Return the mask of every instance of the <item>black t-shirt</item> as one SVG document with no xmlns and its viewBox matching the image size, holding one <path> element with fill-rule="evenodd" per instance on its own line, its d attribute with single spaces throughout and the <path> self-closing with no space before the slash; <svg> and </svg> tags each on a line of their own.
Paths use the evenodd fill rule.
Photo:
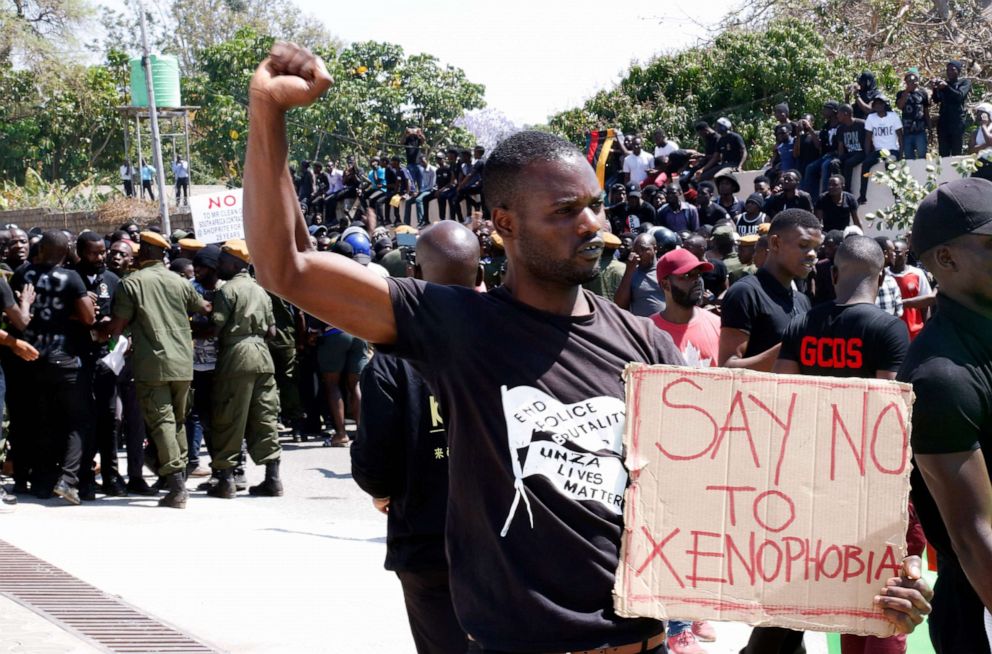
<svg viewBox="0 0 992 654">
<path fill-rule="evenodd" d="M 728 215 L 727 211 L 717 203 L 711 202 L 705 207 L 697 207 L 697 211 L 700 225 L 714 225 L 720 220 L 726 219 Z"/>
<path fill-rule="evenodd" d="M 396 344 L 388 349 L 411 361 L 439 396 L 448 413 L 450 491 L 446 527 L 452 598 L 461 626 L 486 649 L 533 652 L 584 649 L 629 643 L 661 631 L 660 621 L 620 618 L 614 613 L 612 596 L 622 528 L 622 496 L 628 480 L 621 457 L 625 407 L 621 373 L 628 362 L 679 363 L 683 360 L 668 335 L 647 319 L 639 318 L 584 290 L 593 312 L 584 316 L 562 316 L 546 313 L 516 301 L 504 287 L 484 294 L 465 288 L 435 285 L 409 278 L 388 280 L 398 333 Z M 479 338 L 478 325 L 487 325 L 487 338 Z"/>
<path fill-rule="evenodd" d="M 781 342 L 782 337 L 792 318 L 810 310 L 810 301 L 806 296 L 784 286 L 763 267 L 755 274 L 743 278 L 731 286 L 724 297 L 721 312 L 721 326 L 738 329 L 750 334 L 744 358 L 758 355 Z"/>
<path fill-rule="evenodd" d="M 742 160 L 745 147 L 744 141 L 740 134 L 733 132 L 728 132 L 719 138 L 717 149 L 722 154 L 721 166 L 738 167 Z"/>
<path fill-rule="evenodd" d="M 735 196 L 731 196 L 730 202 L 725 203 L 723 198 L 721 197 L 717 199 L 717 204 L 730 216 L 734 216 L 738 215 L 744 211 L 744 203 Z"/>
<path fill-rule="evenodd" d="M 701 274 L 705 290 L 717 296 L 727 289 L 727 280 L 728 274 L 726 266 L 721 259 L 711 258 L 705 259 L 714 266 L 713 270 Z"/>
<path fill-rule="evenodd" d="M 76 301 L 87 294 L 83 281 L 75 271 L 45 264 L 29 264 L 18 268 L 11 281 L 11 287 L 18 292 L 27 284 L 33 284 L 36 296 L 32 308 L 33 316 L 24 333 L 24 338 L 39 351 L 39 359 L 55 365 L 67 367 L 78 367 L 81 363 L 79 358 L 87 349 L 87 342 L 81 335 L 77 325 L 73 325 L 70 319 L 75 312 Z"/>
<path fill-rule="evenodd" d="M 814 305 L 834 300 L 836 293 L 832 278 L 832 270 L 833 262 L 829 259 L 825 258 L 817 261 L 814 271 L 815 291 L 813 298 Z"/>
<path fill-rule="evenodd" d="M 120 278 L 114 273 L 105 269 L 103 271 L 94 275 L 88 275 L 78 272 L 87 291 L 96 294 L 95 308 L 96 312 L 96 319 L 98 323 L 105 317 L 112 317 L 111 308 L 114 295 L 120 282 Z M 73 326 L 83 331 L 79 335 L 81 344 L 87 342 L 91 345 L 87 350 L 87 354 L 96 359 L 109 353 L 109 342 L 103 343 L 94 342 L 89 337 L 89 327 L 75 321 Z"/>
<path fill-rule="evenodd" d="M 840 377 L 874 378 L 879 371 L 897 372 L 904 359 L 909 345 L 908 331 L 904 322 L 880 309 L 873 302 L 843 305 L 830 302 L 815 307 L 806 313 L 792 319 L 783 337 L 779 358 L 799 363 L 801 374 Z"/>
<path fill-rule="evenodd" d="M 619 234 L 627 232 L 635 232 L 641 223 L 648 222 L 655 224 L 656 218 L 656 210 L 650 205 L 642 201 L 636 210 L 631 210 L 625 202 L 615 206 L 610 210 L 609 217 L 611 224 L 615 234 Z"/>
<path fill-rule="evenodd" d="M 0 275 L 0 312 L 4 311 L 8 308 L 16 304 L 12 289 L 4 277 Z M 6 319 L 5 315 L 0 315 L 0 320 L 6 326 Z"/>
<path fill-rule="evenodd" d="M 913 384 L 916 399 L 912 415 L 911 443 L 914 454 L 945 454 L 981 450 L 987 469 L 992 469 L 992 322 L 943 295 L 937 297 L 937 312 L 912 343 L 898 379 Z M 933 603 L 935 616 L 941 614 L 940 644 L 944 652 L 979 652 L 976 646 L 983 642 L 982 603 L 962 571 L 945 524 L 934 499 L 914 461 L 911 477 L 913 502 L 927 538 L 939 554 L 940 580 Z"/>
<path fill-rule="evenodd" d="M 402 190 L 401 186 L 402 186 L 403 177 L 402 172 L 390 166 L 385 169 L 386 190 L 391 193 L 400 193 Z"/>
<path fill-rule="evenodd" d="M 896 104 L 905 96 L 906 100 L 901 113 L 904 134 L 918 133 L 926 131 L 926 117 L 929 112 L 930 102 L 929 97 L 923 89 L 919 88 L 911 92 L 904 89 L 899 91 L 896 95 Z"/>
<path fill-rule="evenodd" d="M 846 154 L 864 151 L 866 135 L 864 127 L 865 121 L 859 118 L 855 118 L 851 125 L 839 125 L 835 137 L 836 141 L 844 143 Z"/>
<path fill-rule="evenodd" d="M 823 231 L 838 230 L 843 230 L 851 224 L 852 212 L 858 210 L 858 203 L 853 194 L 844 191 L 839 205 L 830 196 L 829 192 L 823 193 L 816 202 L 815 209 L 822 212 Z"/>
<path fill-rule="evenodd" d="M 799 148 L 799 155 L 796 164 L 797 170 L 803 175 L 806 167 L 811 163 L 819 159 L 821 155 L 820 147 L 820 137 L 814 132 L 801 134 L 798 138 L 800 139 Z"/>
<path fill-rule="evenodd" d="M 445 187 L 451 182 L 452 176 L 452 172 L 450 167 L 446 165 L 438 166 L 436 173 L 436 185 L 439 190 Z"/>
<path fill-rule="evenodd" d="M 784 193 L 778 193 L 767 199 L 763 208 L 763 212 L 771 219 L 783 210 L 795 208 L 803 209 L 812 213 L 814 209 L 812 198 L 807 192 L 797 189 L 794 196 L 790 198 L 786 197 Z"/>
<path fill-rule="evenodd" d="M 444 548 L 444 529 L 448 492 L 448 450 L 446 425 L 440 405 L 423 378 L 407 361 L 379 352 L 364 369 L 361 376 L 362 414 L 358 434 L 351 448 L 352 474 L 359 486 L 375 498 L 388 497 L 386 569 L 396 571 L 447 570 Z"/>
<path fill-rule="evenodd" d="M 413 134 L 406 136 L 403 142 L 406 155 L 406 161 L 408 166 L 418 164 L 421 146 L 421 142 L 419 137 Z"/>
</svg>

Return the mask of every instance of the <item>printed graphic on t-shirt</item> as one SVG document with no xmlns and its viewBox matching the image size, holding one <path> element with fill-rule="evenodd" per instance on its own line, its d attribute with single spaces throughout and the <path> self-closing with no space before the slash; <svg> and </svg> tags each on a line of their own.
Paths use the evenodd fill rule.
<svg viewBox="0 0 992 654">
<path fill-rule="evenodd" d="M 686 341 L 685 346 L 682 351 L 686 366 L 700 368 L 707 368 L 712 366 L 712 358 L 703 356 L 700 350 L 691 341 Z"/>
<path fill-rule="evenodd" d="M 503 386 L 501 393 L 516 492 L 501 534 L 505 536 L 522 498 L 533 526 L 533 517 L 523 483 L 524 478 L 539 475 L 550 481 L 559 492 L 574 499 L 598 502 L 619 516 L 622 512 L 623 494 L 627 481 L 627 472 L 621 463 L 622 438 L 625 421 L 625 406 L 623 400 L 615 397 L 596 396 L 571 404 L 565 404 L 541 390 L 526 385 L 509 389 Z"/>
</svg>

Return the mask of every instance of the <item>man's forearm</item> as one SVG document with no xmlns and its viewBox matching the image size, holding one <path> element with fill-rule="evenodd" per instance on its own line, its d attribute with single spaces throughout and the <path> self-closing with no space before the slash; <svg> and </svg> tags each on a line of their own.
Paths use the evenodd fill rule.
<svg viewBox="0 0 992 654">
<path fill-rule="evenodd" d="M 285 113 L 262 102 L 253 101 L 250 106 L 250 125 L 244 176 L 244 216 L 246 240 L 253 257 L 259 282 L 277 292 L 295 267 L 298 253 L 310 247 L 308 234 L 288 170 L 288 149 L 285 125 Z"/>
<path fill-rule="evenodd" d="M 959 530 L 968 534 L 959 534 L 954 540 L 954 549 L 970 583 L 987 609 L 992 613 L 992 575 L 988 574 L 992 567 L 992 525 L 987 522 L 969 526 Z"/>
</svg>

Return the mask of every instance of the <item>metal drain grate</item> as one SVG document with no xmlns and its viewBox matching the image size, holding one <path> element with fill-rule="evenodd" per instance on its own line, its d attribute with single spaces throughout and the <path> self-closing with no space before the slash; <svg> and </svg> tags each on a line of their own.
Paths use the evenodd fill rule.
<svg viewBox="0 0 992 654">
<path fill-rule="evenodd" d="M 71 633 L 108 652 L 127 654 L 167 653 L 172 654 L 215 654 L 219 651 L 146 614 L 110 595 L 0 539 L 0 593 L 34 611 Z"/>
</svg>

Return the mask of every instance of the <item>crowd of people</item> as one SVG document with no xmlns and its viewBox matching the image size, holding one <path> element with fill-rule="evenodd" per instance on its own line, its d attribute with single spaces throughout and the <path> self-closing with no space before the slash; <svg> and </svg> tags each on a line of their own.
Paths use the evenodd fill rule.
<svg viewBox="0 0 992 654">
<path fill-rule="evenodd" d="M 703 152 L 684 151 L 656 130 L 654 156 L 643 153 L 641 137 L 624 138 L 605 193 L 587 159 L 568 142 L 541 132 L 519 132 L 491 151 L 448 149 L 430 166 L 421 129 L 406 130 L 405 156 L 379 157 L 369 172 L 309 162 L 287 172 L 285 111 L 315 100 L 331 83 L 320 59 L 292 45 L 278 43 L 252 79 L 249 147 L 245 167 L 245 240 L 206 245 L 187 232 L 162 233 L 130 223 L 107 235 L 7 228 L 0 237 L 9 284 L 0 283 L 5 320 L 0 357 L 6 381 L 13 492 L 59 497 L 72 504 L 106 495 L 167 493 L 159 504 L 180 509 L 188 502 L 187 476 L 203 476 L 207 495 L 230 499 L 243 489 L 246 458 L 266 467 L 266 479 L 249 493 L 281 496 L 280 439 L 322 438 L 327 446 L 351 446 L 353 476 L 387 518 L 387 566 L 401 582 L 417 652 L 583 652 L 700 654 L 715 634 L 710 623 L 621 618 L 611 603 L 624 517 L 614 506 L 570 496 L 551 475 L 522 475 L 511 432 L 513 416 L 544 397 L 566 404 L 623 400 L 622 369 L 631 361 L 757 370 L 774 373 L 898 379 L 914 384 L 913 485 L 907 559 L 875 600 L 898 634 L 887 639 L 844 635 L 844 654 L 905 653 L 905 636 L 927 617 L 937 653 L 992 654 L 992 484 L 990 480 L 992 366 L 992 182 L 974 177 L 943 185 L 922 202 L 912 231 L 892 238 L 864 236 L 851 186 L 853 143 L 860 144 L 862 161 L 886 143 L 857 122 L 855 111 L 872 112 L 905 144 L 908 97 L 897 97 L 903 127 L 892 128 L 892 109 L 865 75 L 851 91 L 855 103 L 824 106 L 826 152 L 808 117 L 793 123 L 781 105 L 778 160 L 744 198 L 735 174 L 747 159 L 747 148 L 726 119 L 698 126 Z M 744 654 L 803 653 L 801 632 L 758 626 Z M 960 88 L 956 61 L 932 88 L 943 112 Z M 935 593 L 921 578 L 920 554 L 927 540 L 936 549 L 939 580 Z M 598 461 L 622 459 L 621 448 L 590 451 L 572 441 L 568 446 Z M 828 356 L 808 339 L 850 343 Z M 127 447 L 128 480 L 116 468 L 118 445 Z M 345 427 L 346 406 L 359 427 L 353 442 Z M 801 142 L 820 144 L 801 166 Z M 143 463 L 160 478 L 153 486 L 143 480 Z M 429 200 L 437 200 L 440 220 L 430 220 Z M 211 469 L 199 464 L 204 444 Z"/>
</svg>

